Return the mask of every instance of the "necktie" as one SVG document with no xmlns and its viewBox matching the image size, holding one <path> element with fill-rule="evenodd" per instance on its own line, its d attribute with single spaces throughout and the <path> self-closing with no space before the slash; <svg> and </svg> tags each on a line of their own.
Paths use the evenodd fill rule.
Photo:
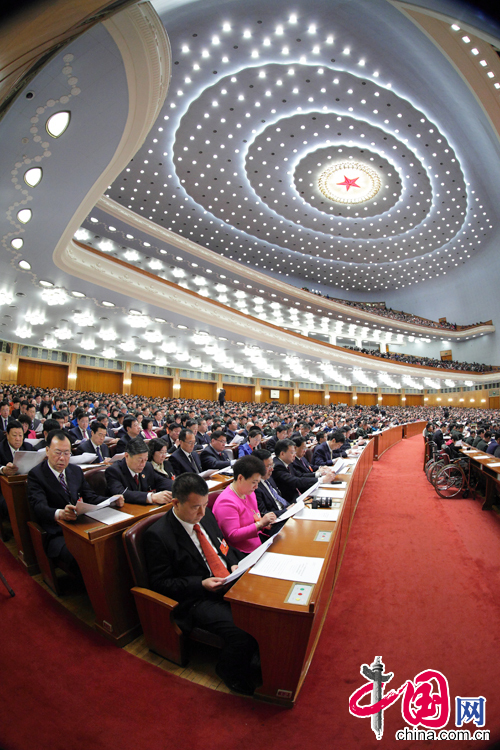
<svg viewBox="0 0 500 750">
<path fill-rule="evenodd" d="M 99 445 L 96 448 L 96 452 L 99 462 L 102 462 L 103 460 Z"/>
<path fill-rule="evenodd" d="M 138 489 L 139 487 L 139 475 L 137 474 L 135 474 L 134 477 L 135 482 L 137 486 Z"/>
<path fill-rule="evenodd" d="M 59 481 L 65 492 L 69 497 L 70 493 L 64 477 L 64 472 L 59 473 Z"/>
<path fill-rule="evenodd" d="M 193 470 L 195 473 L 199 473 L 199 471 L 192 454 L 189 455 L 189 460 L 193 468 Z"/>
<path fill-rule="evenodd" d="M 285 499 L 281 497 L 278 493 L 268 482 L 264 482 L 265 487 L 266 487 L 274 499 L 279 504 L 281 504 L 282 508 L 286 508 L 289 504 Z"/>
<path fill-rule="evenodd" d="M 199 524 L 195 524 L 194 529 L 196 533 L 207 562 L 214 577 L 224 578 L 228 576 L 229 572 L 217 553 L 203 533 Z"/>
</svg>

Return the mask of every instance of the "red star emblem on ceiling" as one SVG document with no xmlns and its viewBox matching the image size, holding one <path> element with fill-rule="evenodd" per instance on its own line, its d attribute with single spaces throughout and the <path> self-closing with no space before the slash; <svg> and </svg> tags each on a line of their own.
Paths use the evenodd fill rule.
<svg viewBox="0 0 500 750">
<path fill-rule="evenodd" d="M 346 192 L 348 192 L 351 187 L 355 187 L 359 188 L 362 187 L 355 183 L 360 178 L 358 177 L 351 179 L 344 175 L 344 181 L 336 184 L 339 185 L 345 185 L 346 187 Z"/>
</svg>

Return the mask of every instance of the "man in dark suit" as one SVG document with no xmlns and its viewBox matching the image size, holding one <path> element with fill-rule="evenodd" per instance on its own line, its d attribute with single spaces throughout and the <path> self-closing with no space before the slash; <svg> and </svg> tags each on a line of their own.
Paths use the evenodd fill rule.
<svg viewBox="0 0 500 750">
<path fill-rule="evenodd" d="M 298 496 L 304 492 L 318 481 L 315 475 L 305 476 L 297 476 L 292 466 L 295 457 L 296 447 L 293 441 L 288 439 L 278 441 L 275 447 L 275 454 L 273 474 L 273 478 L 280 493 L 289 503 L 294 503 Z"/>
<path fill-rule="evenodd" d="M 116 454 L 120 454 L 126 452 L 129 442 L 139 436 L 141 431 L 142 427 L 138 420 L 133 415 L 127 415 L 123 421 L 123 428 L 116 434 L 119 439 L 116 448 Z"/>
<path fill-rule="evenodd" d="M 231 465 L 231 462 L 224 450 L 226 443 L 226 437 L 222 431 L 216 431 L 211 435 L 211 444 L 201 451 L 200 456 L 201 466 L 203 470 L 216 469 L 220 469 L 225 468 Z"/>
<path fill-rule="evenodd" d="M 4 438 L 7 428 L 7 423 L 11 420 L 10 413 L 10 407 L 8 401 L 4 401 L 0 403 L 0 439 Z"/>
<path fill-rule="evenodd" d="M 218 399 L 220 407 L 223 407 L 225 403 L 226 390 L 222 387 L 219 391 L 218 395 Z"/>
<path fill-rule="evenodd" d="M 170 456 L 170 462 L 173 468 L 176 478 L 184 473 L 200 473 L 202 470 L 201 462 L 199 456 L 193 451 L 196 443 L 194 432 L 184 429 L 179 433 L 179 448 Z"/>
<path fill-rule="evenodd" d="M 288 432 L 288 425 L 279 425 L 276 429 L 276 434 L 272 436 L 267 440 L 266 445 L 266 449 L 272 452 L 274 451 L 276 443 L 280 440 L 286 439 L 286 436 Z"/>
<path fill-rule="evenodd" d="M 172 480 L 168 477 L 155 472 L 153 468 L 148 462 L 148 448 L 143 438 L 139 437 L 129 441 L 124 458 L 107 467 L 105 471 L 105 476 L 110 494 L 124 494 L 128 503 L 139 504 L 155 504 L 162 505 L 171 501 Z"/>
<path fill-rule="evenodd" d="M 207 423 L 206 419 L 197 419 L 198 429 L 195 436 L 196 440 L 196 447 L 202 448 L 206 446 L 210 445 L 210 436 L 207 430 L 208 430 Z"/>
<path fill-rule="evenodd" d="M 286 509 L 290 504 L 280 493 L 278 488 L 272 476 L 274 465 L 271 452 L 265 449 L 258 449 L 252 454 L 262 460 L 266 468 L 266 474 L 261 477 L 259 484 L 255 491 L 258 507 L 262 517 L 270 512 L 274 512 L 278 518 Z M 274 524 L 271 529 L 277 528 L 277 530 L 282 527 L 278 524 Z"/>
<path fill-rule="evenodd" d="M 30 404 L 26 409 L 26 413 L 31 421 L 30 429 L 36 432 L 41 424 L 40 420 L 35 418 L 36 411 L 36 407 L 34 404 Z"/>
<path fill-rule="evenodd" d="M 11 420 L 8 424 L 5 439 L 0 442 L 0 473 L 6 476 L 12 476 L 18 473 L 18 469 L 13 462 L 14 456 L 17 451 L 33 451 L 31 444 L 24 442 L 24 431 L 21 423 L 16 420 Z M 0 493 L 0 519 L 8 517 L 8 508 L 4 497 Z"/>
<path fill-rule="evenodd" d="M 332 466 L 339 457 L 347 457 L 346 449 L 350 447 L 346 445 L 345 434 L 342 430 L 336 430 L 329 434 L 326 442 L 319 447 L 315 454 L 315 460 L 319 465 L 328 466 Z"/>
<path fill-rule="evenodd" d="M 96 457 L 97 463 L 110 463 L 109 448 L 103 443 L 106 436 L 106 429 L 105 425 L 95 419 L 90 426 L 91 437 L 87 440 L 83 440 L 78 446 L 75 454 L 80 455 L 84 453 L 93 453 Z"/>
<path fill-rule="evenodd" d="M 77 441 L 87 440 L 90 438 L 89 419 L 88 415 L 86 413 L 82 413 L 77 420 L 77 426 L 70 429 L 70 432 Z"/>
<path fill-rule="evenodd" d="M 158 437 L 160 437 L 164 441 L 167 446 L 167 450 L 168 454 L 172 454 L 178 447 L 178 440 L 181 429 L 181 426 L 174 421 L 172 421 L 167 424 L 166 431 L 162 430 L 158 433 Z"/>
<path fill-rule="evenodd" d="M 54 419 L 50 418 L 45 420 L 43 424 L 43 431 L 42 429 L 43 438 L 33 446 L 35 451 L 44 450 L 47 448 L 47 439 L 49 432 L 55 429 L 59 429 L 60 425 L 58 421 Z"/>
<path fill-rule="evenodd" d="M 79 466 L 69 464 L 71 453 L 71 443 L 62 430 L 54 430 L 48 434 L 47 460 L 30 470 L 27 479 L 27 497 L 39 525 L 47 532 L 48 538 L 46 550 L 48 556 L 76 574 L 78 570 L 77 563 L 65 545 L 62 527 L 56 522 L 60 520 L 74 522 L 77 518 L 76 503 L 79 498 L 88 503 L 97 504 L 107 499 L 96 494 L 87 483 Z M 121 494 L 115 504 L 119 507 L 123 506 L 124 500 Z"/>
<path fill-rule="evenodd" d="M 144 534 L 144 547 L 151 588 L 161 594 L 175 599 L 179 604 L 175 611 L 175 618 L 181 629 L 188 632 L 195 626 L 201 627 L 221 637 L 224 643 L 216 669 L 217 673 L 230 689 L 248 695 L 252 694 L 255 686 L 251 674 L 251 660 L 257 649 L 256 641 L 247 633 L 234 625 L 230 605 L 222 599 L 227 589 L 224 585 L 224 579 L 237 565 L 242 555 L 228 546 L 212 512 L 207 508 L 208 496 L 208 487 L 205 481 L 196 474 L 186 473 L 175 479 L 173 490 L 173 508 L 163 515 Z"/>
<path fill-rule="evenodd" d="M 300 476 L 306 475 L 307 476 L 315 475 L 319 467 L 320 466 L 312 466 L 305 456 L 307 441 L 305 437 L 294 438 L 293 441 L 296 447 L 296 454 L 292 465 L 295 473 Z M 317 475 L 319 477 L 319 471 Z"/>
</svg>

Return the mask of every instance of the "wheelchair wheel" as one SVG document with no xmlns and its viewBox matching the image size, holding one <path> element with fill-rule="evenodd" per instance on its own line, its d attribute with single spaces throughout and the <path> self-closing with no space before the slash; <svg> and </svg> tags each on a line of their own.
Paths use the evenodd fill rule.
<svg viewBox="0 0 500 750">
<path fill-rule="evenodd" d="M 429 468 L 427 475 L 428 481 L 433 485 L 435 485 L 435 480 L 436 476 L 445 465 L 444 460 L 440 460 L 434 462 Z"/>
<path fill-rule="evenodd" d="M 455 497 L 461 493 L 467 485 L 466 477 L 461 467 L 455 464 L 450 464 L 443 467 L 436 474 L 434 484 L 436 491 L 441 498 L 451 498 Z"/>
</svg>

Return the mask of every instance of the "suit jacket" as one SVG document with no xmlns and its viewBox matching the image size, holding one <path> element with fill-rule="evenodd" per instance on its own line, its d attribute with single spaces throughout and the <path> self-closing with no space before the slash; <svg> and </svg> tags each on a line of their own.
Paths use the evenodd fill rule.
<svg viewBox="0 0 500 750">
<path fill-rule="evenodd" d="M 139 489 L 126 463 L 126 459 L 124 458 L 105 468 L 105 477 L 110 495 L 122 494 L 126 491 L 125 499 L 127 503 L 138 504 L 147 504 L 147 496 L 149 492 L 155 492 L 172 489 L 172 480 L 155 471 L 150 463 L 146 463 L 145 467 L 139 475 Z"/>
<path fill-rule="evenodd" d="M 292 464 L 295 474 L 299 476 L 314 476 L 315 469 L 313 467 L 306 458 L 304 455 L 300 460 L 297 456 L 294 460 Z"/>
<path fill-rule="evenodd" d="M 210 436 L 208 432 L 203 434 L 198 432 L 197 432 L 195 438 L 196 436 L 196 447 L 200 447 L 201 448 L 205 446 L 209 446 L 211 444 L 211 440 Z"/>
<path fill-rule="evenodd" d="M 180 447 L 170 456 L 170 461 L 176 477 L 184 473 L 193 473 L 193 467 Z M 195 463 L 198 468 L 198 473 L 202 472 L 202 467 L 200 459 L 196 452 L 194 450 L 191 454 L 194 458 Z"/>
<path fill-rule="evenodd" d="M 202 584 L 203 580 L 212 576 L 211 572 L 198 550 L 171 510 L 160 516 L 159 520 L 152 524 L 145 533 L 143 547 L 145 553 L 151 590 L 172 598 L 180 603 L 175 612 L 175 618 L 183 629 L 191 629 L 191 623 L 189 611 L 196 602 L 207 598 L 221 600 L 223 593 L 208 593 Z M 207 508 L 200 524 L 205 529 L 216 549 L 219 550 L 223 539 L 223 535 L 211 510 Z M 221 557 L 230 571 L 231 565 L 236 565 L 243 556 L 229 546 L 227 555 Z"/>
<path fill-rule="evenodd" d="M 0 442 L 0 466 L 4 466 L 8 463 L 13 461 L 12 452 L 8 443 L 7 439 Z M 19 450 L 24 451 L 31 451 L 35 450 L 32 445 L 24 441 Z"/>
<path fill-rule="evenodd" d="M 274 468 L 272 476 L 278 488 L 280 495 L 290 503 L 294 503 L 300 493 L 301 494 L 318 481 L 313 473 L 309 476 L 297 476 L 292 465 L 286 466 L 277 456 L 274 460 Z"/>
<path fill-rule="evenodd" d="M 76 450 L 76 454 L 80 455 L 84 453 L 94 453 L 97 457 L 97 453 L 90 439 L 81 442 L 78 446 Z M 103 458 L 109 457 L 109 450 L 107 446 L 103 443 L 100 447 L 100 451 Z"/>
<path fill-rule="evenodd" d="M 225 468 L 231 465 L 226 453 L 219 454 L 210 444 L 199 454 L 202 470 L 215 469 L 220 469 Z"/>
<path fill-rule="evenodd" d="M 319 465 L 323 465 L 332 466 L 339 457 L 347 457 L 345 450 L 345 444 L 341 446 L 333 451 L 331 451 L 327 441 L 319 446 L 314 456 L 315 462 Z"/>
<path fill-rule="evenodd" d="M 269 512 L 273 512 L 279 517 L 286 509 L 286 505 L 284 508 L 279 508 L 274 498 L 261 481 L 255 491 L 257 501 L 259 510 L 262 516 Z M 280 496 L 282 496 L 272 476 L 266 481 L 271 485 Z"/>
<path fill-rule="evenodd" d="M 83 436 L 82 438 L 82 433 L 79 427 L 77 426 L 69 430 L 69 433 L 73 436 L 75 440 L 84 440 Z M 86 432 L 88 437 L 85 439 L 89 440 L 90 438 L 91 433 L 90 428 L 87 428 Z"/>
<path fill-rule="evenodd" d="M 116 435 L 119 439 L 116 448 L 115 454 L 120 454 L 126 452 L 128 444 L 132 439 L 126 431 L 122 428 Z"/>
<path fill-rule="evenodd" d="M 80 496 L 86 503 L 98 504 L 107 498 L 97 495 L 91 488 L 85 479 L 82 471 L 79 466 L 69 464 L 66 468 L 65 473 L 69 496 L 64 490 L 62 486 L 49 467 L 46 460 L 29 471 L 27 478 L 27 496 L 37 522 L 48 534 L 47 554 L 53 558 L 58 556 L 64 544 L 63 530 L 54 518 L 56 509 L 64 509 L 67 504 L 75 504 Z"/>
</svg>

